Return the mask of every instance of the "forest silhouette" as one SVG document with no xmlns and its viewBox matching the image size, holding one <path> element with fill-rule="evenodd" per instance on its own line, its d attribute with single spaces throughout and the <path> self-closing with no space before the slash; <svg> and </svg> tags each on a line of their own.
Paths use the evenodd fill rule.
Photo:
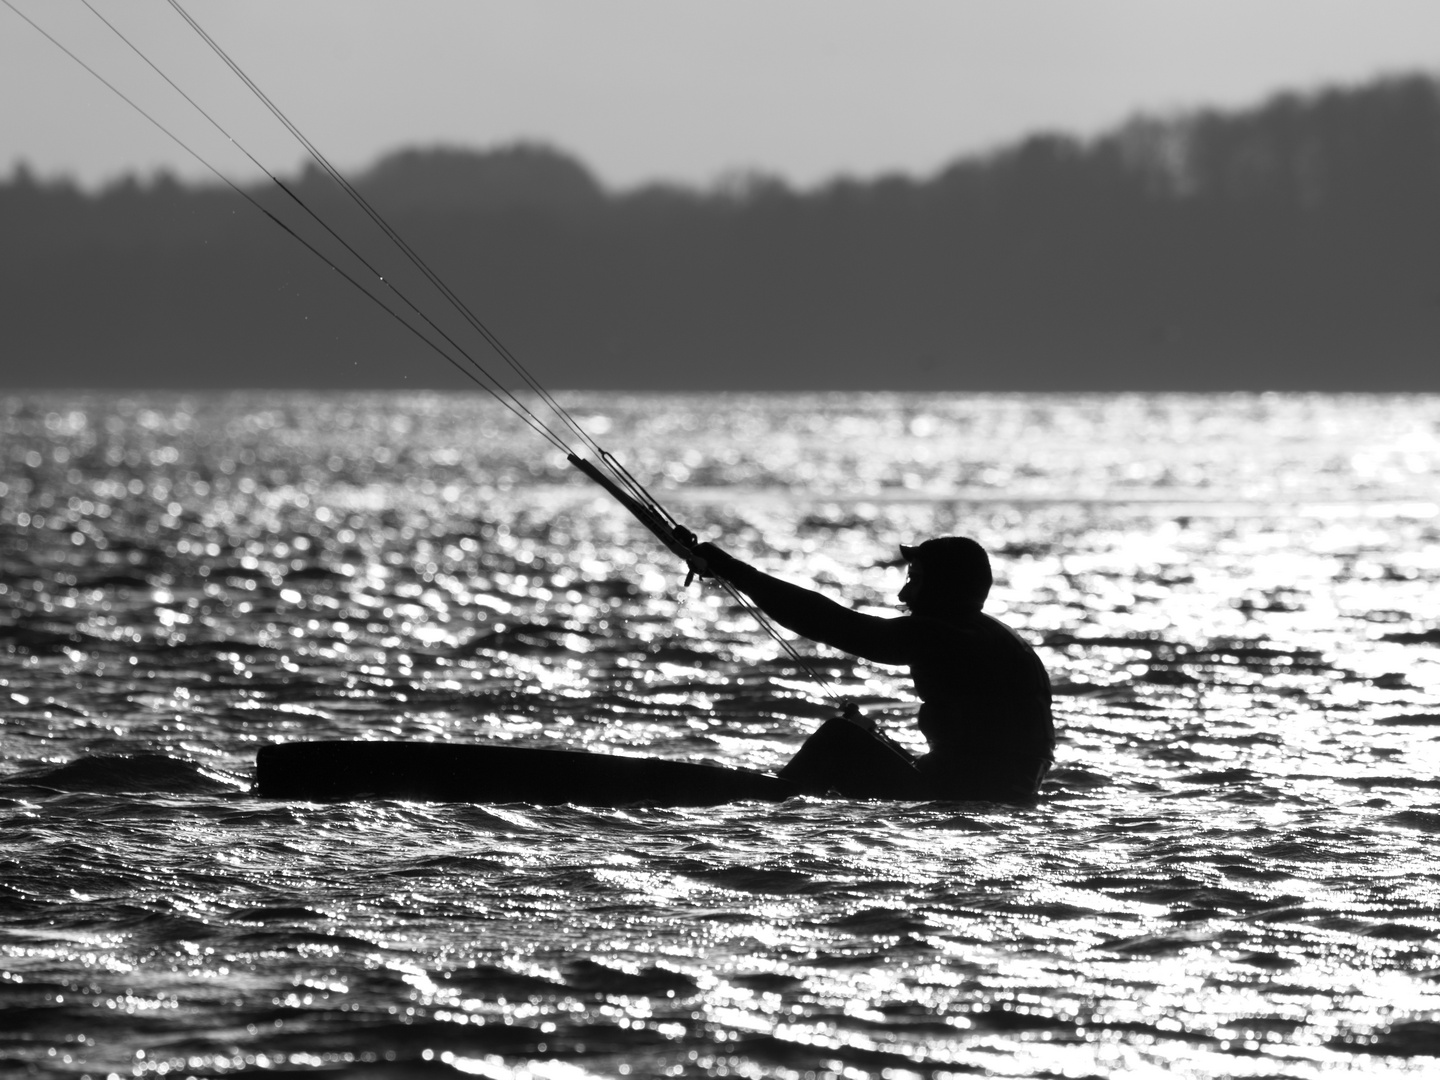
<svg viewBox="0 0 1440 1080">
<path fill-rule="evenodd" d="M 403 151 L 353 178 L 369 200 L 546 385 L 556 388 L 795 390 L 1440 390 L 1440 83 L 1410 75 L 1270 100 L 1250 110 L 1134 119 L 1093 140 L 1043 134 L 954 164 L 927 178 L 842 179 L 802 192 L 764 175 L 739 176 L 705 190 L 662 184 L 610 193 L 575 159 L 545 146 Z M 39 183 L 22 166 L 0 188 L 4 327 L 0 384 L 7 387 L 180 388 L 444 388 L 470 385 L 454 370 L 226 187 L 128 179 L 90 195 L 63 181 Z M 324 176 L 313 169 L 287 183 L 352 236 L 369 235 Z M 289 222 L 298 216 L 270 183 L 249 190 Z M 376 264 L 417 297 L 421 287 L 395 275 L 399 259 L 384 253 Z"/>
</svg>

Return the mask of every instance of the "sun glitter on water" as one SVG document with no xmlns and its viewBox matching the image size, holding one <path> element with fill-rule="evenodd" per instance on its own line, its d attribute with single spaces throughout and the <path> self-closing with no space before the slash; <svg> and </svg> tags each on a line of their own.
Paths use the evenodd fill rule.
<svg viewBox="0 0 1440 1080">
<path fill-rule="evenodd" d="M 894 608 L 896 544 L 939 532 L 975 535 L 995 553 L 997 609 L 1037 642 L 1052 673 L 1064 736 L 1058 766 L 1037 809 L 812 801 L 692 810 L 263 801 L 247 793 L 258 745 L 315 738 L 491 740 L 776 768 L 831 708 L 823 694 L 722 597 L 682 587 L 683 570 L 629 519 L 485 402 L 470 397 L 9 397 L 0 406 L 0 819 L 9 859 L 0 881 L 0 1001 L 29 1018 L 23 1034 L 0 1034 L 8 1059 L 57 1075 L 424 1068 L 495 1075 L 903 1076 L 908 1075 L 1426 1075 L 1436 1061 L 1437 775 L 1440 401 L 1383 397 L 581 397 L 573 403 L 659 492 L 685 523 L 772 570 L 876 611 Z M 869 701 L 905 698 L 905 673 L 809 651 L 838 689 Z M 888 727 L 915 741 L 900 708 Z"/>
</svg>

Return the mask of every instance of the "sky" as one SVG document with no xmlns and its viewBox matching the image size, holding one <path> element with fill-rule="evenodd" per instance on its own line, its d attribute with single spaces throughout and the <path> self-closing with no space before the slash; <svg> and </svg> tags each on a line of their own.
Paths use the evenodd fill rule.
<svg viewBox="0 0 1440 1080">
<path fill-rule="evenodd" d="M 545 142 L 575 154 L 613 189 L 658 180 L 706 185 L 736 172 L 760 170 L 806 188 L 840 176 L 927 175 L 959 157 L 986 151 L 1038 130 L 1094 135 L 1136 114 L 1249 106 L 1278 91 L 1360 82 L 1381 74 L 1440 70 L 1440 3 L 1435 0 L 724 0 L 182 0 L 183 7 L 341 169 L 355 170 L 398 147 L 438 145 L 488 147 L 521 140 Z M 0 176 L 23 161 L 40 176 L 68 175 L 91 187 L 123 175 L 165 168 L 189 179 L 211 174 L 22 20 L 11 7 L 28 15 L 233 179 L 250 179 L 253 167 L 207 122 L 200 119 L 79 0 L 0 0 Z M 303 154 L 164 0 L 88 0 L 268 168 L 284 172 L 297 168 Z"/>
</svg>

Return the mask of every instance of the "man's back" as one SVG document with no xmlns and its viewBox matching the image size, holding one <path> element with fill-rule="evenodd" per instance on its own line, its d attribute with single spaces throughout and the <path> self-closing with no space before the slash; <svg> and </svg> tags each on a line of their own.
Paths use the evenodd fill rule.
<svg viewBox="0 0 1440 1080">
<path fill-rule="evenodd" d="M 923 703 L 917 723 L 932 749 L 919 766 L 935 782 L 970 789 L 997 783 L 1009 790 L 1019 786 L 1031 791 L 1053 760 L 1055 738 L 1048 673 L 1033 649 L 1008 626 L 976 610 L 950 619 L 908 616 L 927 627 L 920 653 L 910 667 L 916 690 Z"/>
</svg>

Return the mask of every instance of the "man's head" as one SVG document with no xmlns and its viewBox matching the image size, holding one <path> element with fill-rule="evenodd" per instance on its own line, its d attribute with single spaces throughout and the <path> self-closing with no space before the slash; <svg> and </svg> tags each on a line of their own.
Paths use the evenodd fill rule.
<svg viewBox="0 0 1440 1080">
<path fill-rule="evenodd" d="M 983 548 L 972 539 L 960 537 L 938 537 L 914 546 L 901 545 L 901 554 L 910 566 L 910 576 L 898 598 L 912 610 L 919 613 L 974 609 L 982 607 L 993 581 L 989 560 Z"/>
</svg>

